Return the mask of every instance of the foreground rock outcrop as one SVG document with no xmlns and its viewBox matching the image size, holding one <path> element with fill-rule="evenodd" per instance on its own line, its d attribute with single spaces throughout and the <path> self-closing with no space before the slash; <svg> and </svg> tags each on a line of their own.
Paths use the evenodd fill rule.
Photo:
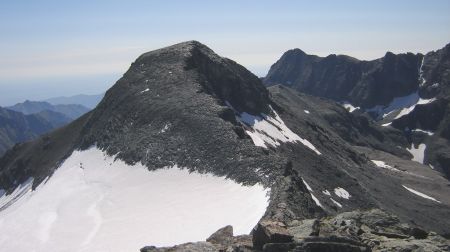
<svg viewBox="0 0 450 252">
<path fill-rule="evenodd" d="M 401 222 L 396 216 L 392 215 L 378 209 L 373 209 L 366 211 L 355 211 L 342 213 L 336 216 L 317 219 L 295 220 L 287 224 L 270 220 L 261 220 L 250 235 L 232 236 L 232 227 L 228 226 L 219 230 L 205 241 L 183 244 L 172 247 L 159 248 L 152 246 L 143 247 L 140 252 L 197 251 L 304 251 L 312 252 L 314 251 L 353 252 L 378 251 L 424 251 L 437 252 L 450 250 L 450 241 L 432 232 L 428 232 Z"/>
</svg>

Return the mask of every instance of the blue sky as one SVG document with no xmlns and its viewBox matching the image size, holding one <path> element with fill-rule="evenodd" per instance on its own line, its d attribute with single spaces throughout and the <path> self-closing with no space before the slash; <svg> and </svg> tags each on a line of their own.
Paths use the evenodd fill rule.
<svg viewBox="0 0 450 252">
<path fill-rule="evenodd" d="M 187 40 L 197 40 L 207 45 L 221 55 L 232 59 L 243 65 L 259 76 L 264 76 L 271 65 L 288 49 L 299 48 L 308 53 L 324 56 L 331 53 L 346 54 L 362 59 L 372 59 L 382 57 L 386 51 L 423 53 L 441 48 L 450 41 L 450 0 L 422 1 L 408 0 L 386 1 L 382 0 L 374 1 L 261 1 L 251 0 L 231 1 L 88 1 L 25 1 L 1 0 L 0 6 L 0 106 L 10 104 L 27 99 L 42 99 L 54 96 L 64 95 L 101 93 L 111 86 L 124 73 L 135 58 L 144 52 Z"/>
</svg>

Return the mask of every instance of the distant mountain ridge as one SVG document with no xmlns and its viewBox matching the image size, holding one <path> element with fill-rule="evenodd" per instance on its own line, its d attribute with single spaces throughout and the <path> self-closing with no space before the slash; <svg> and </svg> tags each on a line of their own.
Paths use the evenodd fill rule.
<svg viewBox="0 0 450 252">
<path fill-rule="evenodd" d="M 55 97 L 44 100 L 44 101 L 49 103 L 53 105 L 68 104 L 79 104 L 91 109 L 92 109 L 100 102 L 104 95 L 104 92 L 103 94 L 93 95 L 88 95 L 82 94 L 71 96 L 67 96 Z"/>
<path fill-rule="evenodd" d="M 385 56 L 376 60 L 364 61 L 343 55 L 331 55 L 324 57 L 309 55 L 299 49 L 295 49 L 285 52 L 277 62 L 272 65 L 267 75 L 263 80 L 266 86 L 279 84 L 290 87 L 298 91 L 316 96 L 328 98 L 340 103 L 353 113 L 367 113 L 384 126 L 392 126 L 403 131 L 410 140 L 411 144 L 411 151 L 421 144 L 426 145 L 423 163 L 441 171 L 450 178 L 450 43 L 443 48 L 423 55 L 410 53 L 398 54 L 387 52 Z"/>
<path fill-rule="evenodd" d="M 35 114 L 25 115 L 22 113 L 0 107 L 0 157 L 8 149 L 17 143 L 31 140 L 53 129 L 64 125 L 71 121 L 71 119 L 60 113 L 47 110 Z"/>
<path fill-rule="evenodd" d="M 23 113 L 23 114 L 28 115 L 42 112 L 43 111 L 51 111 L 60 113 L 72 119 L 76 119 L 90 110 L 90 109 L 81 105 L 77 104 L 63 104 L 53 105 L 47 102 L 37 101 L 31 101 L 27 100 L 22 103 L 18 103 L 12 106 L 5 108 L 12 110 Z"/>
</svg>

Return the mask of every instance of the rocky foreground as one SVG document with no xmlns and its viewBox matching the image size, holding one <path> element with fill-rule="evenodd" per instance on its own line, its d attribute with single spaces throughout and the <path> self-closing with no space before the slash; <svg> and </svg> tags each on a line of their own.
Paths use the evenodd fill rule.
<svg viewBox="0 0 450 252">
<path fill-rule="evenodd" d="M 324 252 L 328 251 L 341 252 L 392 251 L 450 251 L 450 241 L 434 233 L 403 223 L 395 216 L 378 209 L 374 209 L 366 211 L 359 211 L 345 212 L 334 216 L 314 219 L 296 220 L 286 223 L 274 220 L 261 220 L 250 235 L 233 236 L 233 229 L 231 225 L 220 229 L 204 241 L 183 244 L 172 247 L 159 248 L 152 246 L 147 246 L 141 249 L 141 252 L 198 251 L 300 251 L 310 252 L 317 251 Z"/>
</svg>

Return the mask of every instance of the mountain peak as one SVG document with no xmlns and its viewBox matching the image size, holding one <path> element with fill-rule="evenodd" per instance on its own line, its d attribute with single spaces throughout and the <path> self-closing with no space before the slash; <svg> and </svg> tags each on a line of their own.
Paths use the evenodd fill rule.
<svg viewBox="0 0 450 252">
<path fill-rule="evenodd" d="M 195 40 L 190 40 L 165 47 L 155 50 L 147 52 L 141 55 L 135 62 L 144 62 L 159 56 L 167 57 L 176 56 L 183 58 L 188 58 L 192 56 L 194 50 L 200 50 L 212 56 L 218 56 L 209 48 L 205 45 Z"/>
</svg>

